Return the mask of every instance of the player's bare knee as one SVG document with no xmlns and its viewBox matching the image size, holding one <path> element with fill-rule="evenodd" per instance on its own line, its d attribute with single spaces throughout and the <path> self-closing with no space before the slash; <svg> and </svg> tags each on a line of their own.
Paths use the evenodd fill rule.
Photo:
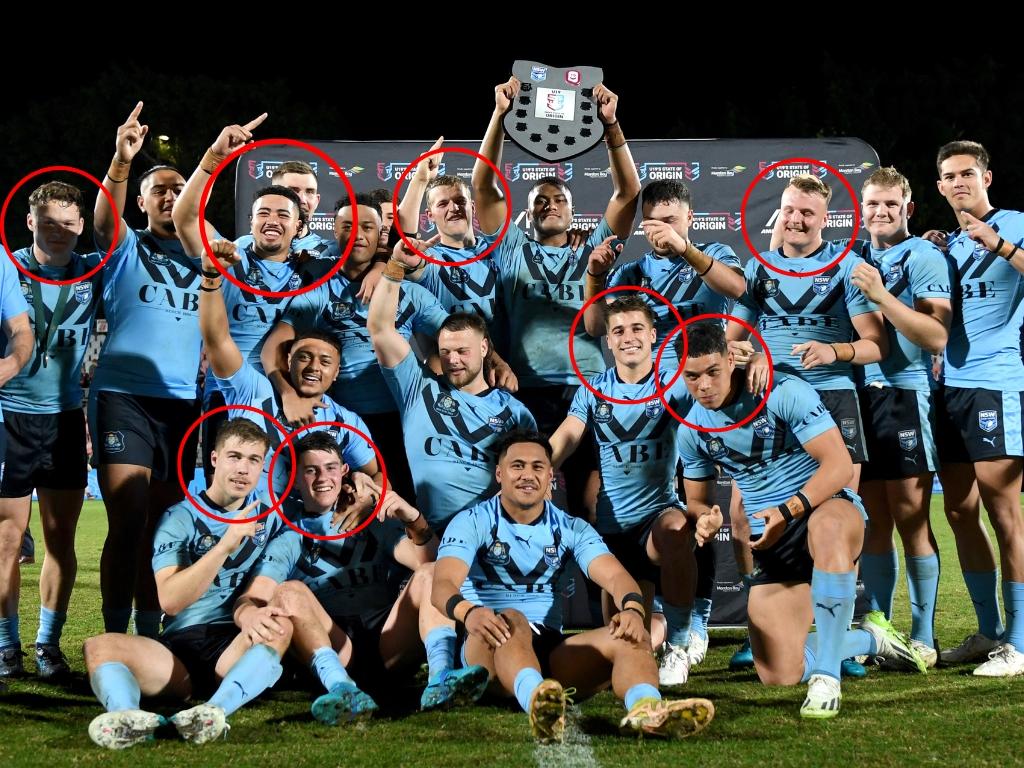
<svg viewBox="0 0 1024 768">
<path fill-rule="evenodd" d="M 508 608 L 500 611 L 499 614 L 504 617 L 514 637 L 518 634 L 525 634 L 528 638 L 532 632 L 528 621 L 524 614 L 516 609 Z"/>
<path fill-rule="evenodd" d="M 90 674 L 97 668 L 105 663 L 118 660 L 119 641 L 123 636 L 112 633 L 107 633 L 91 637 L 84 641 L 82 650 L 87 669 Z"/>
</svg>

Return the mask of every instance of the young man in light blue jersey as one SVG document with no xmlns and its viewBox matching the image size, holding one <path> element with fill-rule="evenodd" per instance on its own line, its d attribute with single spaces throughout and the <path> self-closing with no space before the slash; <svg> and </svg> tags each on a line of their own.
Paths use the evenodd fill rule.
<svg viewBox="0 0 1024 768">
<path fill-rule="evenodd" d="M 328 253 L 335 241 L 323 237 L 311 229 L 312 220 L 321 199 L 318 189 L 318 178 L 313 168 L 306 162 L 293 160 L 282 163 L 272 172 L 270 179 L 271 185 L 284 187 L 294 192 L 298 199 L 302 216 L 302 220 L 289 247 L 291 252 L 295 254 L 306 253 L 309 258 L 316 259 L 329 258 Z M 253 244 L 256 233 L 251 233 L 238 238 L 234 241 L 241 251 Z"/>
<path fill-rule="evenodd" d="M 216 520 L 185 500 L 168 509 L 157 528 L 152 557 L 161 607 L 168 616 L 159 640 L 110 632 L 87 640 L 83 649 L 92 689 L 106 711 L 91 722 L 88 734 L 97 745 L 118 750 L 152 739 L 154 730 L 165 722 L 162 716 L 140 709 L 140 696 L 172 695 L 185 699 L 213 694 L 207 701 L 169 718 L 184 739 L 199 745 L 215 739 L 229 730 L 226 717 L 273 685 L 282 673 L 280 659 L 290 642 L 293 626 L 283 609 L 270 605 L 276 583 L 252 580 L 253 570 L 275 538 L 288 528 L 275 514 L 258 521 L 229 523 Z M 199 503 L 206 512 L 238 520 L 252 519 L 262 510 L 253 495 L 269 445 L 267 434 L 247 420 L 235 420 L 222 426 L 213 449 L 215 472 L 210 488 L 199 495 Z"/>
<path fill-rule="evenodd" d="M 422 364 L 395 323 L 405 272 L 415 267 L 420 259 L 399 242 L 371 301 L 367 324 L 384 379 L 401 413 L 402 431 L 416 489 L 418 506 L 435 528 L 441 532 L 456 513 L 483 500 L 494 492 L 494 449 L 505 433 L 518 428 L 536 429 L 536 422 L 527 409 L 508 392 L 492 387 L 487 378 L 488 359 L 493 353 L 484 319 L 477 314 L 458 313 L 447 316 L 436 335 L 442 373 L 438 375 Z M 419 241 L 416 246 L 423 250 L 427 244 Z"/>
<path fill-rule="evenodd" d="M 912 620 L 911 643 L 930 667 L 936 663 L 933 628 L 939 577 L 938 550 L 929 520 L 931 493 L 938 457 L 933 431 L 934 411 L 930 389 L 930 354 L 940 353 L 947 342 L 952 313 L 950 298 L 950 268 L 945 256 L 930 242 L 909 234 L 909 221 L 914 209 L 909 181 L 893 167 L 878 169 L 866 179 L 862 188 L 863 221 L 871 237 L 870 251 L 864 253 L 865 261 L 855 266 L 850 278 L 869 301 L 878 306 L 885 317 L 890 353 L 884 360 L 864 366 L 859 395 L 869 459 L 863 466 L 861 493 L 869 520 L 859 569 L 871 607 L 890 617 L 899 568 L 892 537 L 895 526 L 903 543 Z"/>
<path fill-rule="evenodd" d="M 65 674 L 68 666 L 57 645 L 65 612 L 74 580 L 74 532 L 82 502 L 80 490 L 76 507 L 65 497 L 68 478 L 42 472 L 55 458 L 66 472 L 75 473 L 75 456 L 81 456 L 79 472 L 84 482 L 85 441 L 79 388 L 77 402 L 79 451 L 76 455 L 71 418 L 59 419 L 61 396 L 72 396 L 60 380 L 59 371 L 79 349 L 63 336 L 80 331 L 67 322 L 61 339 L 47 337 L 40 351 L 34 323 L 40 320 L 45 332 L 56 326 L 45 321 L 46 307 L 39 296 L 43 288 L 52 303 L 61 289 L 22 277 L 11 259 L 40 271 L 53 260 L 52 272 L 65 272 L 89 259 L 72 252 L 84 226 L 81 191 L 60 182 L 50 182 L 30 194 L 28 225 L 33 234 L 32 246 L 0 257 L 0 316 L 4 335 L 0 343 L 0 462 L 6 460 L 0 487 L 0 690 L 4 689 L 2 679 L 24 674 L 19 628 L 20 556 L 29 520 L 31 489 L 21 490 L 28 476 L 47 478 L 54 487 L 40 508 L 48 523 L 44 528 L 47 555 L 40 578 L 41 597 L 40 628 L 36 643 L 45 646 L 42 654 L 37 653 L 37 668 L 42 678 Z M 28 377 L 26 366 L 32 359 L 36 374 L 44 353 L 56 355 L 52 376 Z M 36 411 L 56 404 L 57 414 L 40 416 Z M 43 315 L 29 316 L 28 297 Z M 77 301 L 62 316 L 77 315 Z M 58 445 L 56 432 L 63 426 L 62 440 Z M 40 392 L 47 392 L 48 398 L 40 402 Z M 59 500 L 65 501 L 60 510 L 54 507 Z M 41 426 L 39 433 L 29 431 Z"/>
<path fill-rule="evenodd" d="M 860 465 L 867 459 L 853 367 L 877 362 L 888 355 L 888 343 L 882 315 L 850 280 L 851 271 L 863 261 L 854 247 L 841 261 L 820 274 L 810 276 L 781 274 L 778 270 L 803 273 L 816 271 L 836 260 L 846 247 L 845 243 L 823 241 L 821 234 L 826 224 L 832 189 L 815 175 L 794 176 L 783 192 L 779 215 L 772 243 L 774 250 L 761 253 L 761 257 L 776 269 L 770 270 L 755 258 L 747 262 L 744 271 L 747 289 L 735 306 L 734 315 L 758 328 L 770 350 L 776 371 L 801 377 L 817 391 L 840 431 L 854 464 L 853 490 L 859 485 Z M 736 323 L 729 330 L 730 339 L 745 337 L 748 332 Z"/>
<path fill-rule="evenodd" d="M 700 429 L 679 430 L 678 441 L 684 471 L 687 502 L 692 514 L 705 514 L 711 507 L 717 466 L 729 474 L 739 488 L 750 527 L 755 566 L 748 601 L 750 639 L 758 676 L 765 684 L 790 685 L 805 681 L 810 683 L 800 716 L 819 719 L 837 716 L 840 705 L 840 666 L 843 659 L 862 654 L 875 654 L 905 668 L 926 672 L 925 664 L 906 639 L 894 630 L 880 611 L 867 614 L 860 630 L 849 630 L 856 594 L 855 564 L 863 542 L 865 514 L 858 495 L 847 487 L 853 476 L 852 462 L 839 431 L 814 389 L 797 377 L 777 373 L 762 412 L 746 425 L 722 432 L 703 431 L 730 426 L 751 414 L 761 401 L 749 392 L 728 348 L 724 328 L 707 322 L 687 328 L 688 354 L 682 374 L 695 402 L 686 417 Z M 808 637 L 807 630 L 813 620 L 818 632 Z"/>
<path fill-rule="evenodd" d="M 993 180 L 985 147 L 973 141 L 957 141 L 944 145 L 937 154 L 938 188 L 956 215 L 959 228 L 947 235 L 946 246 L 955 271 L 954 320 L 945 352 L 941 395 L 937 407 L 937 435 L 946 513 L 955 534 L 959 559 L 980 627 L 959 646 L 940 653 L 944 662 L 961 663 L 990 658 L 974 670 L 976 675 L 1005 677 L 1024 674 L 1024 523 L 1019 502 L 1024 461 L 1021 416 L 1024 387 L 1024 369 L 1018 349 L 1019 330 L 1024 316 L 1024 213 L 992 207 L 987 191 Z M 1007 619 L 1005 632 L 1000 618 L 997 591 L 999 578 L 992 549 L 974 495 L 975 483 L 995 531 L 1002 569 L 1002 590 Z"/>
<path fill-rule="evenodd" d="M 529 716 L 534 737 L 541 743 L 561 742 L 564 736 L 567 687 L 575 687 L 577 696 L 587 697 L 611 685 L 616 695 L 624 699 L 627 712 L 619 727 L 625 733 L 677 738 L 693 735 L 707 726 L 715 713 L 712 703 L 704 699 L 662 701 L 639 586 L 586 521 L 567 514 L 546 500 L 553 477 L 550 443 L 540 433 L 516 431 L 506 436 L 499 449 L 496 473 L 501 493 L 457 515 L 444 534 L 435 569 L 432 604 L 462 626 L 462 659 L 489 669 L 492 692 L 503 697 L 514 697 Z M 573 558 L 587 577 L 611 594 L 618 610 L 606 627 L 575 634 L 563 633 L 561 604 L 567 558 Z M 717 528 L 708 514 L 697 531 L 700 539 L 712 536 Z"/>
<path fill-rule="evenodd" d="M 147 552 L 159 516 L 182 497 L 175 466 L 178 449 L 187 429 L 200 414 L 196 386 L 202 348 L 197 316 L 201 260 L 186 255 L 175 229 L 171 211 L 186 182 L 176 169 L 162 165 L 143 173 L 137 204 L 147 217 L 147 229 L 131 230 L 123 217 L 132 160 L 141 149 L 149 127 L 140 123 L 141 101 L 117 131 L 115 154 L 103 182 L 116 204 L 112 209 L 105 194 L 98 194 L 93 218 L 97 247 L 105 251 L 118 233 L 113 252 L 103 271 L 103 301 L 108 330 L 90 390 L 89 415 L 93 450 L 108 519 L 108 531 L 102 554 L 100 579 L 105 629 L 121 633 L 127 629 L 135 598 L 135 631 L 153 638 L 158 633 L 160 613 Z M 198 431 L 193 432 L 183 456 L 194 457 Z M 212 173 L 218 161 L 212 156 L 205 161 L 204 171 Z M 217 234 L 208 226 L 211 239 Z"/>
<path fill-rule="evenodd" d="M 224 239 L 211 242 L 212 254 L 202 254 L 204 274 L 200 289 L 200 324 L 209 365 L 208 377 L 213 379 L 226 404 L 256 407 L 288 427 L 280 397 L 268 378 L 247 361 L 230 333 L 225 302 L 221 292 L 225 280 L 213 267 L 213 257 L 229 270 L 239 263 L 241 257 L 235 244 Z M 296 393 L 315 400 L 314 421 L 348 424 L 372 439 L 369 429 L 359 416 L 333 401 L 326 393 L 336 380 L 340 366 L 341 348 L 334 337 L 318 331 L 309 331 L 293 339 L 288 355 L 288 380 Z M 339 446 L 345 460 L 354 469 L 378 482 L 383 479 L 375 453 L 367 441 L 354 432 L 335 425 L 320 425 L 312 429 L 327 431 Z M 267 483 L 273 483 L 275 498 L 285 491 L 291 462 L 289 449 L 285 449 L 278 455 L 273 478 L 265 477 L 260 487 L 261 495 L 266 493 Z M 250 411 L 227 411 L 227 419 L 248 418 L 268 432 L 272 449 L 276 449 L 284 439 L 278 427 L 264 415 Z M 368 502 L 368 496 L 361 487 L 360 497 Z"/>
<path fill-rule="evenodd" d="M 86 486 L 87 466 L 85 415 L 82 407 L 81 368 L 99 300 L 101 275 L 67 285 L 50 285 L 18 272 L 19 292 L 32 303 L 28 317 L 35 343 L 28 364 L 0 390 L 6 436 L 6 456 L 0 488 L 0 528 L 25 529 L 28 523 L 33 489 L 38 489 L 46 552 L 40 577 L 40 616 L 35 652 L 38 675 L 46 680 L 63 677 L 71 672 L 59 644 L 77 571 L 74 542 Z M 49 182 L 34 190 L 29 198 L 28 225 L 33 234 L 33 244 L 12 254 L 17 263 L 32 274 L 51 280 L 73 280 L 98 266 L 100 253 L 78 254 L 74 250 L 85 222 L 82 216 L 84 200 L 80 190 L 62 182 Z M 20 581 L 17 555 L 20 536 L 8 535 L 5 529 L 0 544 L 0 677 L 22 672 L 17 613 Z M 0 341 L 0 355 L 10 347 L 5 338 Z"/>
<path fill-rule="evenodd" d="M 279 581 L 274 601 L 287 608 L 295 626 L 291 653 L 308 666 L 327 692 L 314 701 L 311 712 L 320 723 L 333 725 L 370 716 L 378 708 L 375 699 L 390 698 L 409 667 L 422 659 L 425 647 L 428 664 L 428 682 L 420 701 L 423 710 L 476 701 L 485 689 L 488 677 L 483 667 L 454 669 L 455 625 L 430 604 L 430 592 L 438 539 L 422 514 L 394 492 L 385 493 L 377 521 L 352 536 L 333 540 L 311 538 L 341 534 L 356 492 L 348 483 L 348 468 L 333 441 L 324 433 L 315 433 L 298 440 L 300 501 L 289 501 L 284 514 L 308 536 L 291 530 L 276 540 L 257 569 L 256 579 L 270 577 L 269 588 Z M 395 563 L 414 572 L 396 599 L 388 584 L 388 572 Z M 375 486 L 378 499 L 384 490 Z"/>
<path fill-rule="evenodd" d="M 644 187 L 641 197 L 643 228 L 652 249 L 638 259 L 624 263 L 611 270 L 616 255 L 607 249 L 597 249 L 591 253 L 587 274 L 586 299 L 590 299 L 606 287 L 632 285 L 652 289 L 673 304 L 684 319 L 707 313 L 729 314 L 734 299 L 742 295 L 745 285 L 740 261 L 729 246 L 718 243 L 695 244 L 689 240 L 689 229 L 693 222 L 692 197 L 688 186 L 677 180 L 657 180 Z M 711 615 L 716 566 L 715 549 L 710 546 L 697 549 L 697 588 L 686 646 L 690 664 L 699 664 L 706 654 L 708 643 L 707 625 Z M 651 296 L 641 293 L 656 315 L 658 339 L 663 339 L 677 327 L 675 317 L 666 304 Z M 606 334 L 604 309 L 594 302 L 587 310 L 584 319 L 588 334 L 597 337 Z M 674 373 L 678 364 L 677 339 L 662 352 L 661 371 Z M 605 298 L 610 302 L 626 295 L 619 291 Z M 661 669 L 664 684 L 667 673 L 664 662 Z"/>
<path fill-rule="evenodd" d="M 343 351 L 341 370 L 330 392 L 335 400 L 361 416 L 374 434 L 388 470 L 389 480 L 394 489 L 405 498 L 413 499 L 414 491 L 402 438 L 400 417 L 383 379 L 366 326 L 369 307 L 361 297 L 362 281 L 372 268 L 381 227 L 380 206 L 364 195 L 357 195 L 355 203 L 358 213 L 354 218 L 352 204 L 347 198 L 340 200 L 336 218 L 336 233 L 342 250 L 353 240 L 352 252 L 340 271 L 324 285 L 290 300 L 284 314 L 267 338 L 262 353 L 264 369 L 281 396 L 284 412 L 290 423 L 299 424 L 312 421 L 312 408 L 319 400 L 297 394 L 287 376 L 286 345 L 303 332 L 316 329 L 337 337 Z M 426 289 L 414 284 L 405 284 L 402 289 L 395 324 L 407 339 L 416 331 L 433 336 L 448 314 Z M 353 227 L 354 219 L 358 222 L 358 232 Z"/>
<path fill-rule="evenodd" d="M 579 384 L 568 355 L 568 335 L 573 318 L 585 302 L 585 273 L 591 252 L 597 249 L 612 250 L 630 235 L 640 192 L 639 177 L 616 114 L 618 97 L 602 84 L 595 87 L 591 98 L 596 116 L 603 124 L 613 190 L 602 220 L 581 250 L 569 247 L 573 213 L 571 190 L 557 177 L 540 178 L 529 193 L 526 209 L 534 230 L 531 238 L 517 226 L 510 226 L 493 255 L 501 274 L 502 288 L 510 324 L 509 363 L 519 379 L 519 397 L 537 419 L 541 432 L 551 435 L 564 420 Z M 480 228 L 485 236 L 496 236 L 503 225 L 509 204 L 492 167 L 479 159 L 474 166 L 472 185 Z M 479 152 L 500 169 L 504 139 L 503 118 L 515 99 L 522 84 L 515 78 L 495 87 L 495 107 Z M 587 487 L 597 470 L 593 445 L 579 451 L 562 468 L 571 513 L 584 515 Z M 583 376 L 595 375 L 606 369 L 599 341 L 588 335 L 581 322 L 574 340 L 575 357 Z"/>
</svg>

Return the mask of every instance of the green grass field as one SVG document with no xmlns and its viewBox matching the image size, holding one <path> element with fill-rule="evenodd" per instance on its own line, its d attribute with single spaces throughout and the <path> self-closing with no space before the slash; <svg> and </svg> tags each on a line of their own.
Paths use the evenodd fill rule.
<svg viewBox="0 0 1024 768">
<path fill-rule="evenodd" d="M 681 743 L 639 742 L 618 737 L 615 727 L 624 710 L 609 692 L 585 702 L 575 711 L 567 745 L 538 747 L 531 741 L 526 716 L 519 711 L 492 706 L 375 720 L 362 727 L 331 729 L 313 723 L 308 714 L 309 697 L 297 691 L 276 692 L 271 699 L 245 708 L 232 717 L 228 740 L 198 748 L 170 737 L 117 754 L 95 747 L 86 735 L 87 724 L 101 710 L 89 691 L 80 649 L 83 639 L 101 631 L 98 562 L 106 527 L 102 502 L 87 502 L 78 532 L 79 574 L 63 644 L 77 674 L 70 690 L 36 682 L 33 678 L 14 681 L 0 700 L 0 766 L 232 766 L 423 766 L 540 765 L 544 766 L 791 765 L 862 764 L 870 766 L 935 763 L 1006 766 L 1024 763 L 1024 679 L 992 680 L 971 677 L 969 667 L 933 670 L 925 677 L 871 670 L 866 680 L 844 682 L 843 713 L 833 722 L 802 722 L 797 713 L 805 687 L 771 688 L 760 685 L 752 673 L 730 673 L 726 662 L 742 636 L 737 632 L 713 633 L 709 657 L 693 674 L 685 694 L 711 698 L 717 707 L 717 717 L 705 734 Z M 936 630 L 941 644 L 954 645 L 974 628 L 974 616 L 956 564 L 951 533 L 941 513 L 941 496 L 933 502 L 932 515 L 944 562 Z M 23 567 L 22 636 L 28 648 L 37 627 L 39 563 Z M 910 624 L 904 583 L 897 593 L 894 622 L 905 630 Z M 174 702 L 161 702 L 152 708 L 167 715 L 177 710 Z M 37 514 L 33 515 L 33 533 L 41 543 Z"/>
</svg>

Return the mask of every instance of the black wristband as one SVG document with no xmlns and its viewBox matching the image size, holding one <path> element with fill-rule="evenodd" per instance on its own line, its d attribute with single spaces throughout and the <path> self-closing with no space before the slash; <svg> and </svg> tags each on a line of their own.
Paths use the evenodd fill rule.
<svg viewBox="0 0 1024 768">
<path fill-rule="evenodd" d="M 793 515 L 785 504 L 779 504 L 778 508 L 785 522 L 788 523 L 793 521 Z"/>
<path fill-rule="evenodd" d="M 644 605 L 644 600 L 642 594 L 632 592 L 634 593 L 628 593 L 623 596 L 620 606 L 620 609 L 625 610 L 626 603 L 631 602 L 635 602 L 642 606 Z"/>
<path fill-rule="evenodd" d="M 715 262 L 715 258 L 711 257 L 708 267 L 703 271 L 705 272 L 698 273 L 698 277 L 702 277 L 709 273 Z"/>
<path fill-rule="evenodd" d="M 1011 251 L 1008 255 L 1003 257 L 1007 262 L 1011 261 L 1014 256 L 1020 249 L 1019 245 L 1014 244 Z"/>
<path fill-rule="evenodd" d="M 813 507 L 806 496 L 802 491 L 797 491 L 794 495 L 803 505 L 804 509 L 804 515 L 806 515 L 813 511 Z"/>
<path fill-rule="evenodd" d="M 483 607 L 479 604 L 474 604 L 467 610 L 461 622 L 464 625 L 469 616 L 472 611 L 478 608 Z"/>
<path fill-rule="evenodd" d="M 632 611 L 640 615 L 642 619 L 646 620 L 646 615 L 645 611 L 635 606 L 630 606 L 632 607 L 623 608 L 622 611 Z"/>
<path fill-rule="evenodd" d="M 219 282 L 217 285 L 212 287 L 208 287 L 201 285 L 199 286 L 199 290 L 205 292 L 215 292 L 221 290 L 221 285 Z"/>
<path fill-rule="evenodd" d="M 203 276 L 211 279 L 215 278 L 222 277 L 221 273 L 215 269 L 216 270 L 209 271 L 201 268 L 201 272 Z"/>
<path fill-rule="evenodd" d="M 456 593 L 446 602 L 446 614 L 450 619 L 454 621 L 456 620 L 454 613 L 456 606 L 467 599 L 460 593 Z"/>
<path fill-rule="evenodd" d="M 1001 256 L 1002 254 L 1000 253 L 1002 248 L 1005 243 L 1005 241 L 1001 236 L 994 250 L 994 254 Z"/>
</svg>

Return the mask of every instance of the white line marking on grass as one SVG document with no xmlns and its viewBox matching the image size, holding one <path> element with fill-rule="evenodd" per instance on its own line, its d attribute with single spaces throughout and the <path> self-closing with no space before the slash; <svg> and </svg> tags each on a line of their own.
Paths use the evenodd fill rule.
<svg viewBox="0 0 1024 768">
<path fill-rule="evenodd" d="M 596 768 L 601 765 L 596 759 L 591 748 L 591 741 L 589 736 L 580 729 L 579 724 L 580 710 L 574 706 L 567 709 L 565 736 L 563 744 L 536 745 L 533 756 L 538 768 Z"/>
</svg>

